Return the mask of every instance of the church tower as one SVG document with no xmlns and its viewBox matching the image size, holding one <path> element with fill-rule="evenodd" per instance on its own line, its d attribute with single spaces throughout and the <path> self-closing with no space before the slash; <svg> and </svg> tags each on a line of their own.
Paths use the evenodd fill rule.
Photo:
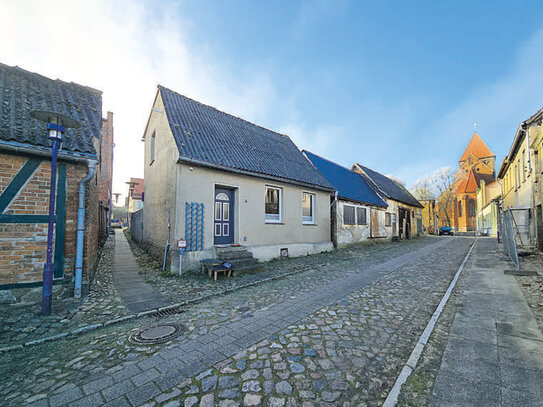
<svg viewBox="0 0 543 407">
<path fill-rule="evenodd" d="M 441 226 L 448 226 L 447 223 L 457 232 L 475 232 L 477 227 L 476 222 L 477 206 L 476 192 L 483 180 L 487 185 L 495 180 L 495 155 L 485 143 L 475 130 L 466 148 L 459 160 L 459 167 L 454 174 L 454 181 L 452 187 L 452 193 L 444 199 L 444 196 L 440 197 L 440 222 Z M 447 211 L 448 217 L 444 212 Z"/>
</svg>

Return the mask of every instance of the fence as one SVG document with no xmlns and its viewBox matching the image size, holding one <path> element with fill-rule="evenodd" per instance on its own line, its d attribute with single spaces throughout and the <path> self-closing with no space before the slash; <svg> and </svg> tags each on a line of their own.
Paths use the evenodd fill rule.
<svg viewBox="0 0 543 407">
<path fill-rule="evenodd" d="M 520 266 L 517 249 L 516 242 L 516 232 L 513 223 L 513 215 L 510 209 L 506 210 L 507 211 L 500 210 L 499 215 L 500 228 L 504 251 L 507 254 L 518 270 L 520 270 Z"/>
<path fill-rule="evenodd" d="M 129 216 L 130 217 L 129 221 L 131 236 L 132 240 L 139 244 L 142 242 L 143 236 L 143 209 L 141 209 L 136 212 L 130 213 Z"/>
</svg>

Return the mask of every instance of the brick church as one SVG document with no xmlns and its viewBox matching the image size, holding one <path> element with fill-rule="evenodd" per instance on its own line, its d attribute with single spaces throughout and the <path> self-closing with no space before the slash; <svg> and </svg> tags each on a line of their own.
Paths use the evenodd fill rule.
<svg viewBox="0 0 543 407">
<path fill-rule="evenodd" d="M 487 184 L 495 180 L 495 155 L 484 142 L 479 135 L 475 132 L 472 136 L 466 148 L 459 161 L 459 167 L 454 174 L 454 180 L 452 184 L 452 191 L 448 197 L 444 193 L 439 199 L 439 220 L 440 226 L 451 226 L 455 232 L 469 232 L 476 231 L 477 226 L 476 223 L 477 206 L 476 192 L 479 187 L 482 180 Z"/>
</svg>

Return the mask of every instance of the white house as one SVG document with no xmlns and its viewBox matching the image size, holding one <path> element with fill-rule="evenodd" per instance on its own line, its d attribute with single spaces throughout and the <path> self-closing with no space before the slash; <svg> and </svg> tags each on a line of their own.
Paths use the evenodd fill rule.
<svg viewBox="0 0 543 407">
<path fill-rule="evenodd" d="M 333 247 L 330 238 L 330 197 L 334 189 L 303 155 L 287 136 L 269 130 L 188 98 L 163 87 L 159 86 L 144 135 L 145 149 L 145 193 L 143 240 L 149 250 L 159 256 L 163 253 L 167 242 L 171 243 L 170 249 L 172 270 L 178 267 L 176 240 L 184 238 L 187 242 L 187 252 L 183 257 L 183 269 L 196 269 L 201 259 L 217 257 L 223 250 L 217 248 L 243 246 L 260 262 L 288 253 L 289 257 L 328 250 Z"/>
</svg>

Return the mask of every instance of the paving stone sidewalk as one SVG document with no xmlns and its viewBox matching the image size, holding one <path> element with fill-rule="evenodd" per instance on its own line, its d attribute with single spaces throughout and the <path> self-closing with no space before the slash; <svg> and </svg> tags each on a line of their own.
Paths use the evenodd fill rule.
<svg viewBox="0 0 543 407">
<path fill-rule="evenodd" d="M 429 405 L 442 407 L 453 406 L 543 406 L 543 336 L 514 276 L 504 274 L 504 270 L 511 269 L 512 265 L 503 255 L 502 251 L 493 239 L 479 239 L 472 254 L 473 258 L 468 265 L 466 283 L 460 306 L 453 322 L 447 344 L 432 392 L 433 398 Z"/>
<path fill-rule="evenodd" d="M 123 231 L 116 231 L 115 236 L 115 248 L 113 273 L 115 286 L 124 304 L 130 311 L 135 313 L 170 305 L 168 301 L 163 298 L 158 291 L 145 281 L 145 277 L 139 273 L 139 266 L 134 257 Z"/>
<path fill-rule="evenodd" d="M 127 362 L 101 373 L 97 372 L 76 385 L 68 383 L 55 390 L 56 394 L 35 399 L 36 403 L 55 405 L 78 400 L 78 403 L 86 405 L 99 405 L 109 400 L 113 401 L 117 396 L 119 405 L 138 405 L 180 384 L 181 377 L 189 377 L 257 343 L 320 309 L 325 305 L 341 299 L 353 292 L 378 280 L 389 273 L 424 256 L 434 256 L 453 242 L 467 242 L 467 239 L 436 239 L 436 243 L 411 253 L 405 254 L 360 273 L 348 273 L 345 278 L 334 281 L 311 292 L 280 303 L 235 322 L 222 324 L 218 329 L 187 341 L 181 341 L 138 362 Z M 432 274 L 428 273 L 431 279 L 436 279 Z M 433 269 L 433 263 L 426 268 Z M 15 402 L 19 398 L 15 397 L 11 399 Z M 447 280 L 441 284 L 446 287 Z M 75 366 L 80 363 L 74 359 Z"/>
<path fill-rule="evenodd" d="M 130 311 L 124 306 L 114 286 L 112 270 L 115 242 L 112 235 L 107 240 L 102 250 L 94 281 L 89 293 L 86 297 L 79 299 L 73 298 L 73 289 L 68 285 L 55 285 L 53 297 L 53 315 L 46 317 L 41 316 L 41 287 L 17 289 L 12 290 L 18 300 L 14 304 L 0 304 L 0 348 L 22 344 L 26 342 L 54 335 L 84 326 L 94 324 L 129 315 Z"/>
</svg>

